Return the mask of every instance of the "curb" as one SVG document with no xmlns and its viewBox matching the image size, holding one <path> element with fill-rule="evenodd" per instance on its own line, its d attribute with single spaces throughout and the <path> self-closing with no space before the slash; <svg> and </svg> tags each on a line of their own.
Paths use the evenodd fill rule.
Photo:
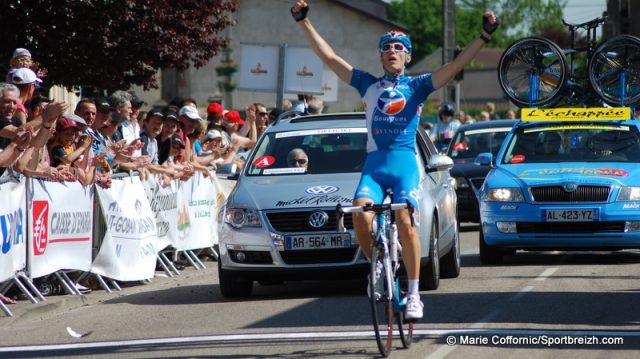
<svg viewBox="0 0 640 359">
<path fill-rule="evenodd" d="M 8 316 L 4 313 L 0 311 L 0 326 L 8 326 L 27 321 L 35 321 L 58 315 L 86 306 L 97 305 L 105 301 L 153 290 L 163 287 L 177 287 L 182 285 L 192 277 L 207 276 L 212 276 L 212 270 L 217 269 L 215 262 L 205 262 L 207 268 L 196 270 L 192 267 L 188 267 L 181 271 L 181 274 L 173 277 L 164 276 L 164 272 L 156 272 L 154 277 L 150 283 L 140 283 L 139 281 L 127 282 L 122 287 L 122 291 L 113 290 L 111 294 L 101 288 L 83 295 L 71 295 L 67 294 L 45 297 L 46 301 L 40 301 L 35 304 L 27 299 L 21 299 L 15 304 L 6 305 L 13 314 L 13 317 Z"/>
</svg>

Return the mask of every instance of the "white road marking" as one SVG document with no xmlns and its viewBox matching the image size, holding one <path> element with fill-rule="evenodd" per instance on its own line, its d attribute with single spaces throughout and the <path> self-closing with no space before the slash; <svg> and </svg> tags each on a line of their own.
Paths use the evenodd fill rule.
<svg viewBox="0 0 640 359">
<path fill-rule="evenodd" d="M 227 334 L 204 336 L 175 337 L 108 341 L 77 343 L 33 345 L 0 347 L 0 353 L 42 352 L 56 350 L 64 350 L 136 346 L 187 343 L 200 343 L 211 342 L 225 343 L 243 341 L 278 341 L 294 340 L 314 338 L 339 339 L 350 339 L 374 337 L 374 331 L 334 331 L 332 332 L 264 333 L 248 334 Z M 450 329 L 420 329 L 414 328 L 414 335 L 426 338 L 441 338 L 450 335 L 462 335 L 466 334 L 485 335 L 511 335 L 518 336 L 537 335 L 560 336 L 597 336 L 640 337 L 640 331 L 631 330 L 627 331 L 613 330 L 553 330 L 531 329 L 488 329 L 472 328 Z M 437 351 L 427 358 L 433 357 Z M 397 339 L 397 332 L 394 333 Z"/>
<path fill-rule="evenodd" d="M 513 302 L 518 300 L 527 293 L 533 290 L 534 288 L 534 286 L 526 286 L 519 292 L 514 295 L 510 298 L 509 299 L 510 302 Z"/>
<path fill-rule="evenodd" d="M 533 280 L 538 281 L 543 281 L 545 280 L 556 272 L 559 268 L 560 267 L 552 267 L 554 268 L 549 268 L 547 269 L 541 274 Z"/>
<path fill-rule="evenodd" d="M 443 345 L 434 352 L 427 356 L 426 359 L 440 359 L 444 358 L 456 349 L 458 346 Z M 480 329 L 482 328 L 501 313 L 501 309 L 491 312 L 477 322 L 471 325 L 471 329 Z M 522 290 L 508 298 L 507 302 L 514 302 L 518 300 L 526 294 L 534 289 L 534 286 L 529 285 L 523 288 Z M 545 270 L 533 280 L 536 281 L 541 281 L 546 279 L 558 270 L 558 267 L 553 267 Z"/>
</svg>

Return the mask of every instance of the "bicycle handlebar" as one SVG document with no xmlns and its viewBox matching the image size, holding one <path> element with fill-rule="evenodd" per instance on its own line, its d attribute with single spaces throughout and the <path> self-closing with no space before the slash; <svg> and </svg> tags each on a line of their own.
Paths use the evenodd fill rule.
<svg viewBox="0 0 640 359">
<path fill-rule="evenodd" d="M 336 210 L 337 212 L 348 213 L 356 213 L 370 211 L 377 213 L 382 213 L 388 210 L 397 210 L 412 207 L 411 203 L 399 203 L 379 204 L 375 204 L 369 203 L 364 206 L 343 206 L 340 204 L 337 205 Z"/>
<path fill-rule="evenodd" d="M 567 26 L 570 30 L 578 28 L 582 28 L 588 30 L 595 28 L 596 28 L 601 24 L 605 23 L 606 19 L 606 15 L 605 17 L 599 17 L 595 19 L 579 24 L 570 23 L 564 20 L 563 18 L 562 21 L 563 25 Z"/>
<path fill-rule="evenodd" d="M 414 210 L 414 206 L 407 199 L 405 203 L 375 204 L 369 203 L 363 206 L 343 206 L 339 203 L 336 207 L 337 219 L 336 223 L 339 232 L 345 232 L 344 221 L 344 213 L 357 213 L 369 211 L 375 212 L 376 214 L 380 214 L 388 210 L 392 211 L 408 208 L 412 227 L 415 226 L 415 221 L 413 216 Z M 393 212 L 392 213 L 392 224 L 393 222 Z"/>
</svg>

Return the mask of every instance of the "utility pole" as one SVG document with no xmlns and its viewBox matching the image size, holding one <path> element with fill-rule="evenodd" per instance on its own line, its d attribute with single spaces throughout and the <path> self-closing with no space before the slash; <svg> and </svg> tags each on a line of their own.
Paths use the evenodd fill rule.
<svg viewBox="0 0 640 359">
<path fill-rule="evenodd" d="M 442 63 L 444 64 L 454 60 L 454 52 L 456 48 L 455 29 L 455 0 L 442 0 L 443 10 L 443 40 Z M 456 110 L 459 110 L 459 90 L 458 81 L 455 80 L 448 83 L 443 89 L 442 98 L 444 103 L 455 103 Z"/>
</svg>

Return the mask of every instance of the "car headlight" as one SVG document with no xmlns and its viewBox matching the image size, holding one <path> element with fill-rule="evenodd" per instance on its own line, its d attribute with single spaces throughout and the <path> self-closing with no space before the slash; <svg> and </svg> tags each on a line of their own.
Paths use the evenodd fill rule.
<svg viewBox="0 0 640 359">
<path fill-rule="evenodd" d="M 466 189 L 470 187 L 469 183 L 465 177 L 455 177 L 456 184 L 456 188 L 462 189 Z"/>
<path fill-rule="evenodd" d="M 640 187 L 621 187 L 620 191 L 617 198 L 617 201 L 636 201 L 640 200 Z"/>
<path fill-rule="evenodd" d="M 240 208 L 226 208 L 224 216 L 224 222 L 230 224 L 233 228 L 239 229 L 246 226 L 249 227 L 260 227 L 261 223 L 258 211 L 257 210 Z"/>
<path fill-rule="evenodd" d="M 513 202 L 524 202 L 524 198 L 520 189 L 518 188 L 494 188 L 496 189 L 491 189 L 485 192 L 482 199 L 486 201 Z"/>
</svg>

